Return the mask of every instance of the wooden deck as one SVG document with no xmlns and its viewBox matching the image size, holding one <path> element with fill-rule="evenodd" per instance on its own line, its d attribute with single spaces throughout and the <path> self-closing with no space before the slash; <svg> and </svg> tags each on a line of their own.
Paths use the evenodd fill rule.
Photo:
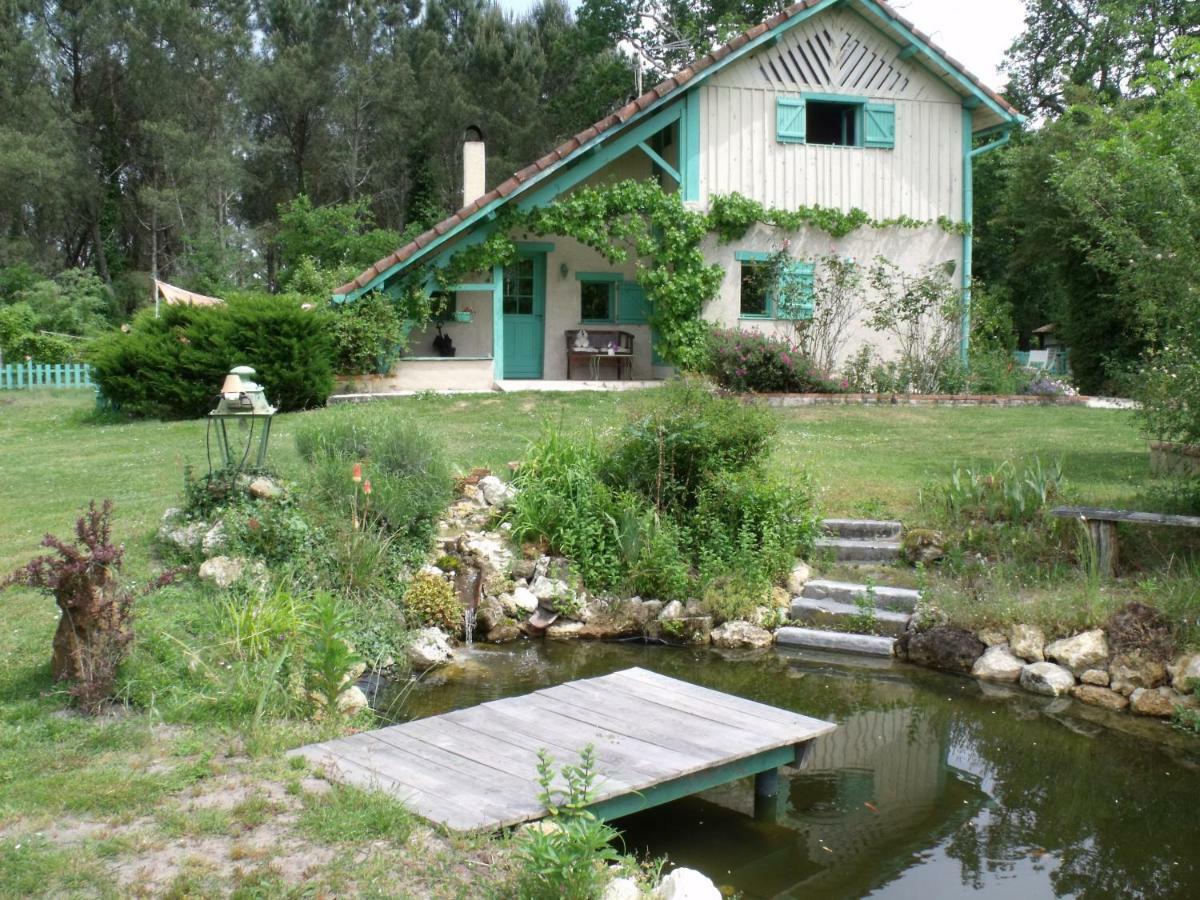
<svg viewBox="0 0 1200 900">
<path fill-rule="evenodd" d="M 836 725 L 635 668 L 600 677 L 585 679 L 440 715 L 292 750 L 325 769 L 334 780 L 390 793 L 419 815 L 454 830 L 497 829 L 540 818 L 546 813 L 538 799 L 537 752 L 544 747 L 554 758 L 556 767 L 579 762 L 579 752 L 589 744 L 595 747 L 599 775 L 593 811 L 603 819 L 615 818 L 755 774 L 758 794 L 771 793 L 776 768 L 798 763 L 811 740 L 835 729 Z"/>
</svg>

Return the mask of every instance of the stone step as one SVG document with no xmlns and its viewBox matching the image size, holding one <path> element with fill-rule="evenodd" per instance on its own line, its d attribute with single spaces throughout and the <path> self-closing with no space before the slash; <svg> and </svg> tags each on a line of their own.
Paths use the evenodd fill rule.
<svg viewBox="0 0 1200 900">
<path fill-rule="evenodd" d="M 793 600 L 790 609 L 791 620 L 806 624 L 826 627 L 851 626 L 863 617 L 864 611 L 856 605 L 830 600 L 817 600 L 798 598 Z M 874 630 L 897 636 L 903 633 L 910 617 L 909 613 L 880 609 L 876 609 L 873 616 Z"/>
<path fill-rule="evenodd" d="M 895 638 L 838 632 L 791 626 L 785 626 L 777 630 L 775 637 L 777 644 L 785 646 L 811 650 L 819 650 L 879 657 L 893 657 L 895 653 Z"/>
<path fill-rule="evenodd" d="M 917 590 L 881 585 L 870 585 L 819 579 L 807 581 L 800 596 L 805 599 L 816 600 L 830 600 L 852 605 L 860 598 L 873 595 L 875 605 L 878 609 L 901 611 L 910 613 L 914 612 L 921 595 Z"/>
<path fill-rule="evenodd" d="M 834 537 L 863 540 L 884 540 L 899 541 L 902 533 L 902 523 L 898 521 L 845 519 L 830 518 L 823 520 L 822 525 L 827 534 Z"/>
<path fill-rule="evenodd" d="M 843 538 L 822 538 L 815 542 L 817 551 L 827 550 L 832 551 L 836 561 L 846 563 L 869 563 L 894 562 L 899 558 L 901 543 L 897 541 L 875 540 L 863 540 Z"/>
</svg>

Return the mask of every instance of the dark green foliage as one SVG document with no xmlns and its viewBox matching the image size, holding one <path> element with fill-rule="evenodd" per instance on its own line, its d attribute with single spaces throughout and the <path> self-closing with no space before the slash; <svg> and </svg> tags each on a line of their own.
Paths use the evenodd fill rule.
<svg viewBox="0 0 1200 900">
<path fill-rule="evenodd" d="M 516 841 L 516 856 L 520 863 L 515 894 L 525 900 L 593 900 L 599 896 L 609 878 L 608 865 L 620 859 L 611 842 L 620 835 L 617 830 L 599 820 L 586 808 L 595 798 L 595 787 L 602 774 L 597 771 L 594 747 L 589 745 L 581 751 L 579 765 L 563 765 L 560 778 L 566 789 L 556 789 L 551 786 L 558 780 L 551 757 L 546 750 L 539 750 L 538 759 L 539 800 L 547 811 L 555 827 L 550 829 L 533 828 L 522 831 Z"/>
<path fill-rule="evenodd" d="M 313 601 L 308 625 L 309 641 L 305 654 L 305 685 L 321 713 L 326 717 L 335 717 L 339 711 L 339 699 L 352 684 L 346 674 L 362 660 L 350 647 L 347 641 L 347 613 L 330 594 L 318 594 Z"/>
<path fill-rule="evenodd" d="M 735 577 L 761 600 L 773 583 L 785 575 L 796 555 L 810 550 L 817 530 L 811 487 L 804 479 L 784 484 L 762 470 L 775 423 L 766 409 L 715 395 L 700 381 L 680 381 L 655 391 L 634 407 L 628 421 L 603 445 L 594 440 L 570 441 L 551 429 L 531 448 L 516 477 L 518 492 L 510 514 L 516 539 L 547 542 L 553 550 L 568 557 L 592 590 L 623 590 L 658 599 L 685 599 L 713 579 Z"/>
<path fill-rule="evenodd" d="M 333 314 L 333 332 L 335 347 L 337 372 L 343 374 L 387 374 L 403 349 L 406 332 L 403 320 L 391 301 L 379 294 L 370 294 L 350 303 L 335 307 Z"/>
<path fill-rule="evenodd" d="M 767 451 L 776 430 L 775 420 L 764 406 L 715 397 L 707 384 L 697 379 L 681 379 L 664 386 L 633 411 L 610 454 L 607 469 L 610 482 L 638 492 L 660 510 L 694 509 L 702 482 L 714 474 L 739 471 L 759 459 Z"/>
<path fill-rule="evenodd" d="M 752 579 L 757 576 L 767 588 L 787 574 L 798 554 L 808 556 L 819 530 L 810 485 L 802 481 L 787 482 L 750 468 L 708 479 L 700 492 L 694 517 L 691 523 L 691 536 L 701 575 L 710 578 L 732 572 Z"/>
<path fill-rule="evenodd" d="M 594 440 L 569 440 L 549 427 L 539 441 L 531 446 L 514 479 L 517 494 L 511 513 L 514 540 L 535 541 L 546 537 L 559 552 L 573 560 L 585 583 L 600 589 L 616 587 L 623 573 L 623 559 L 637 552 L 621 545 L 618 518 L 621 514 L 619 496 L 602 479 L 604 452 Z M 633 516 L 639 511 L 635 500 Z"/>
<path fill-rule="evenodd" d="M 738 392 L 779 392 L 796 393 L 829 392 L 835 386 L 817 372 L 798 347 L 784 339 L 754 332 L 717 328 L 712 331 L 709 341 L 708 361 L 705 370 L 721 387 Z"/>
<path fill-rule="evenodd" d="M 348 523 L 355 516 L 395 537 L 395 552 L 423 555 L 435 524 L 451 498 L 452 478 L 441 446 L 421 426 L 389 409 L 361 407 L 338 407 L 306 421 L 296 430 L 296 444 L 302 458 L 309 464 L 311 498 Z M 372 491 L 368 498 L 352 480 L 353 464 L 361 463 L 364 480 L 370 480 Z"/>
<path fill-rule="evenodd" d="M 297 410 L 323 404 L 332 388 L 333 346 L 327 313 L 303 309 L 294 296 L 232 295 L 224 306 L 163 306 L 157 320 L 148 310 L 137 317 L 129 334 L 113 333 L 96 342 L 89 357 L 104 395 L 128 413 L 169 417 L 196 417 L 211 411 L 225 374 L 235 365 L 252 365 L 271 402 L 281 410 Z"/>
</svg>

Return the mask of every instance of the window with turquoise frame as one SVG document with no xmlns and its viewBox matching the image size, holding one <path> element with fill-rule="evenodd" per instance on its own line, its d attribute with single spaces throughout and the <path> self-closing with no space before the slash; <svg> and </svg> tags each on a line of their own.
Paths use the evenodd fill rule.
<svg viewBox="0 0 1200 900">
<path fill-rule="evenodd" d="M 773 253 L 759 251 L 737 251 L 734 256 L 739 265 L 739 318 L 753 320 L 796 320 L 813 318 L 814 264 L 789 259 L 781 266 Z"/>
<path fill-rule="evenodd" d="M 575 275 L 580 286 L 580 321 L 585 324 L 614 324 L 617 320 L 617 286 L 623 276 L 615 273 L 597 273 L 579 272 Z"/>
<path fill-rule="evenodd" d="M 776 101 L 776 140 L 780 143 L 789 143 L 881 149 L 894 149 L 896 140 L 896 108 L 894 103 L 873 101 L 860 96 L 812 93 L 796 97 L 779 97 Z"/>
</svg>

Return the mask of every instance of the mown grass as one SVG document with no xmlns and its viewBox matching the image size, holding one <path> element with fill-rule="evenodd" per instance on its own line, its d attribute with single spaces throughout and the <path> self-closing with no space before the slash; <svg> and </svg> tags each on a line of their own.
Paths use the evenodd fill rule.
<svg viewBox="0 0 1200 900">
<path fill-rule="evenodd" d="M 193 812 L 190 798 L 231 776 L 295 785 L 294 823 L 279 840 L 335 849 L 311 877 L 316 889 L 447 896 L 488 895 L 460 860 L 494 851 L 486 841 L 412 855 L 404 841 L 420 825 L 402 807 L 379 795 L 340 787 L 321 795 L 306 795 L 281 751 L 320 737 L 313 725 L 254 719 L 232 701 L 237 673 L 213 674 L 211 690 L 179 695 L 175 670 L 146 651 L 126 675 L 138 689 L 140 707 L 123 718 L 88 720 L 69 713 L 66 695 L 50 678 L 49 648 L 58 613 L 50 600 L 27 590 L 0 592 L 0 895 L 120 893 L 105 864 L 137 857 L 144 847 L 171 841 L 235 840 L 280 818 L 273 799 L 253 795 L 230 808 Z M 1079 500 L 1096 504 L 1132 505 L 1145 492 L 1146 447 L 1128 413 L 1068 408 L 984 409 L 821 407 L 781 411 L 773 462 L 782 472 L 810 472 L 828 514 L 892 516 L 919 523 L 921 487 L 947 477 L 956 464 L 991 464 L 1010 457 L 1062 458 L 1065 477 Z M 41 391 L 0 394 L 0 576 L 31 557 L 45 532 L 67 536 L 81 507 L 90 499 L 114 499 L 116 537 L 128 546 L 126 574 L 144 580 L 154 569 L 152 538 L 164 508 L 178 503 L 185 464 L 206 469 L 205 421 L 137 422 L 92 413 L 90 393 L 79 391 Z M 457 471 L 483 465 L 504 474 L 548 421 L 569 434 L 603 432 L 621 422 L 631 397 L 620 394 L 516 394 L 457 398 L 417 397 L 381 403 L 386 412 L 419 419 L 442 440 Z M 292 891 L 269 866 L 247 862 L 230 876 L 199 864 L 183 865 L 164 894 L 229 893 L 270 897 Z M 167 590 L 144 600 L 144 622 L 165 625 L 144 638 L 143 652 L 181 628 L 199 642 L 216 640 L 201 594 Z M 271 464 L 287 477 L 300 474 L 292 436 L 298 422 L 318 412 L 278 416 L 272 432 Z M 63 847 L 37 836 L 39 831 L 59 821 L 97 823 L 118 830 Z M 343 852 L 346 841 L 386 843 L 359 863 Z M 1165 578 L 1158 591 L 1169 592 L 1174 582 Z"/>
</svg>

